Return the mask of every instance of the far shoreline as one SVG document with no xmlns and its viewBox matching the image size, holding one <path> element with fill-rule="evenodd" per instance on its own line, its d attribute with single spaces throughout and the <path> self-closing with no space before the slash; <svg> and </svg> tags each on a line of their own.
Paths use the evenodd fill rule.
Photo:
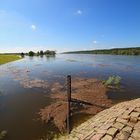
<svg viewBox="0 0 140 140">
<path fill-rule="evenodd" d="M 73 51 L 61 53 L 64 54 L 90 54 L 105 55 L 124 55 L 128 56 L 126 55 L 131 56 L 140 56 L 140 47 L 133 47 L 129 48 L 120 48 L 106 49 L 92 50 L 77 51 Z"/>
</svg>

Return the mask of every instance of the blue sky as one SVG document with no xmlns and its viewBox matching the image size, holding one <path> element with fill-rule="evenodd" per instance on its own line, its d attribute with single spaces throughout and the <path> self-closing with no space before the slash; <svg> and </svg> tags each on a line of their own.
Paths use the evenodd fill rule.
<svg viewBox="0 0 140 140">
<path fill-rule="evenodd" d="M 56 50 L 59 52 L 75 50 L 98 49 L 106 48 L 127 47 L 140 46 L 140 0 L 0 0 L 0 52 L 17 52 L 33 50 L 35 51 L 43 49 L 44 50 L 49 49 Z"/>
</svg>

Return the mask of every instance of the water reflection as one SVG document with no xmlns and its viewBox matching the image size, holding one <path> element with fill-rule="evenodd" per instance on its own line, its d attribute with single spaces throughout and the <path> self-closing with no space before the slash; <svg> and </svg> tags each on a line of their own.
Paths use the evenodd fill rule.
<svg viewBox="0 0 140 140">
<path fill-rule="evenodd" d="M 57 58 L 56 57 L 55 55 L 46 55 L 47 61 L 53 61 Z"/>
</svg>

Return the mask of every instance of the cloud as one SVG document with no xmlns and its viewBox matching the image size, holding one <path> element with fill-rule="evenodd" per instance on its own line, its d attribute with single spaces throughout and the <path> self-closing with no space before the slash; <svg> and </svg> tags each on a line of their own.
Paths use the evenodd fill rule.
<svg viewBox="0 0 140 140">
<path fill-rule="evenodd" d="M 75 13 L 75 15 L 82 15 L 84 13 L 80 10 L 77 10 Z"/>
<path fill-rule="evenodd" d="M 95 40 L 92 42 L 95 44 L 99 43 Z"/>
<path fill-rule="evenodd" d="M 35 31 L 36 30 L 36 26 L 35 25 L 31 25 L 30 28 L 33 30 L 31 31 Z"/>
</svg>

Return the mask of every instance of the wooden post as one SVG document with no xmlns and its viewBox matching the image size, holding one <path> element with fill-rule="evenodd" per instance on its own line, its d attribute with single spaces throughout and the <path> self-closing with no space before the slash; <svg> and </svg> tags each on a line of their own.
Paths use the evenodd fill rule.
<svg viewBox="0 0 140 140">
<path fill-rule="evenodd" d="M 69 74 L 67 77 L 67 98 L 68 96 L 67 101 L 67 132 L 69 135 L 70 131 L 70 109 L 71 95 L 71 77 Z"/>
</svg>

